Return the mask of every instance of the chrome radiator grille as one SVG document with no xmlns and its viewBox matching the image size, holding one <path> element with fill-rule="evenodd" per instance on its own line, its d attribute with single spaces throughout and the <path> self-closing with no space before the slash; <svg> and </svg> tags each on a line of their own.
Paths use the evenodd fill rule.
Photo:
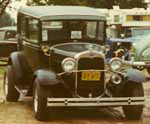
<svg viewBox="0 0 150 124">
<path fill-rule="evenodd" d="M 87 71 L 87 72 L 83 71 L 83 72 L 78 72 L 77 75 L 77 91 L 78 95 L 82 96 L 83 97 L 90 97 L 88 96 L 96 97 L 101 95 L 104 91 L 104 72 L 100 72 L 100 71 L 98 72 L 100 75 L 99 80 L 96 79 L 96 80 L 83 79 L 83 77 L 82 77 L 84 72 L 87 73 L 91 73 L 93 71 Z M 104 70 L 104 58 L 97 58 L 99 57 L 93 58 L 87 58 L 83 57 L 85 58 L 80 58 L 78 62 L 78 70 Z M 98 71 L 95 71 L 93 72 L 97 72 Z"/>
</svg>

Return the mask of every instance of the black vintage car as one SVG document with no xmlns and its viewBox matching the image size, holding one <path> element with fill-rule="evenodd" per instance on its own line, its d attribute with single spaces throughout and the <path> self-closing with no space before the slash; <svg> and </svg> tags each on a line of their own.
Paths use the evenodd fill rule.
<svg viewBox="0 0 150 124">
<path fill-rule="evenodd" d="M 143 110 L 144 100 L 144 95 L 142 83 L 145 81 L 145 77 L 138 70 L 132 69 L 123 69 L 122 64 L 124 63 L 118 58 L 114 58 L 110 60 L 109 64 L 105 64 L 105 39 L 106 35 L 105 31 L 106 19 L 104 15 L 92 8 L 71 6 L 32 6 L 30 7 L 21 8 L 18 13 L 18 33 L 19 51 L 12 53 L 9 58 L 9 64 L 6 72 L 4 76 L 4 91 L 7 101 L 17 101 L 20 95 L 29 96 L 33 96 L 33 101 L 35 116 L 37 119 L 43 121 L 49 118 L 49 111 L 52 115 L 52 110 L 57 107 L 87 107 L 85 108 L 108 106 L 122 106 L 126 118 L 133 119 L 140 119 Z"/>
<path fill-rule="evenodd" d="M 0 60 L 3 61 L 7 61 L 9 56 L 11 52 L 17 51 L 17 37 L 16 39 L 17 30 L 15 26 L 7 26 L 9 27 L 4 27 L 0 28 Z"/>
</svg>

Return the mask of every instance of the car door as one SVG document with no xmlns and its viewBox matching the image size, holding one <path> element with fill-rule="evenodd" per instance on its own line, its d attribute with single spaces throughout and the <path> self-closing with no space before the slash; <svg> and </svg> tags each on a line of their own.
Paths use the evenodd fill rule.
<svg viewBox="0 0 150 124">
<path fill-rule="evenodd" d="M 22 47 L 23 47 L 22 49 L 26 58 L 28 62 L 30 67 L 31 67 L 33 71 L 37 70 L 39 67 L 40 69 L 39 62 L 40 47 L 39 42 L 39 27 L 38 25 L 39 21 L 35 19 L 31 18 L 29 18 L 25 21 L 27 21 L 26 24 L 26 36 L 22 41 Z"/>
</svg>

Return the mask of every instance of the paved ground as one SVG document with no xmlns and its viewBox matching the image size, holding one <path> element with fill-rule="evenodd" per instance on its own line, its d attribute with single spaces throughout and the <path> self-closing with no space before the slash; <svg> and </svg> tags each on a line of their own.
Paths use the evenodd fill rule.
<svg viewBox="0 0 150 124">
<path fill-rule="evenodd" d="M 32 107 L 32 102 L 30 98 L 25 98 L 27 99 L 23 99 L 16 103 L 0 102 L 0 124 L 150 124 L 150 100 L 148 100 L 146 101 L 146 105 L 144 110 L 143 119 L 142 119 L 139 121 L 129 121 L 124 119 L 123 116 L 122 112 L 120 108 L 104 108 L 97 110 L 75 110 L 57 111 L 54 114 L 53 119 L 48 121 L 49 122 L 40 122 L 35 119 L 33 114 Z M 146 93 L 145 91 L 146 96 L 150 95 L 150 84 L 146 83 L 148 84 L 144 84 L 145 89 Z M 0 96 L 3 96 L 2 91 L 2 79 L 1 77 L 0 88 Z"/>
</svg>

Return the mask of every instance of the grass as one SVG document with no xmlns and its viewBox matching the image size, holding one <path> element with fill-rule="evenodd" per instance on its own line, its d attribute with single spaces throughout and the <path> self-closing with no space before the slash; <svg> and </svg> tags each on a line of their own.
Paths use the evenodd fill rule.
<svg viewBox="0 0 150 124">
<path fill-rule="evenodd" d="M 0 77 L 3 77 L 5 70 L 6 67 L 0 67 Z"/>
<path fill-rule="evenodd" d="M 3 77 L 5 69 L 6 69 L 7 65 L 7 61 L 1 61 L 0 59 L 0 77 Z"/>
</svg>

